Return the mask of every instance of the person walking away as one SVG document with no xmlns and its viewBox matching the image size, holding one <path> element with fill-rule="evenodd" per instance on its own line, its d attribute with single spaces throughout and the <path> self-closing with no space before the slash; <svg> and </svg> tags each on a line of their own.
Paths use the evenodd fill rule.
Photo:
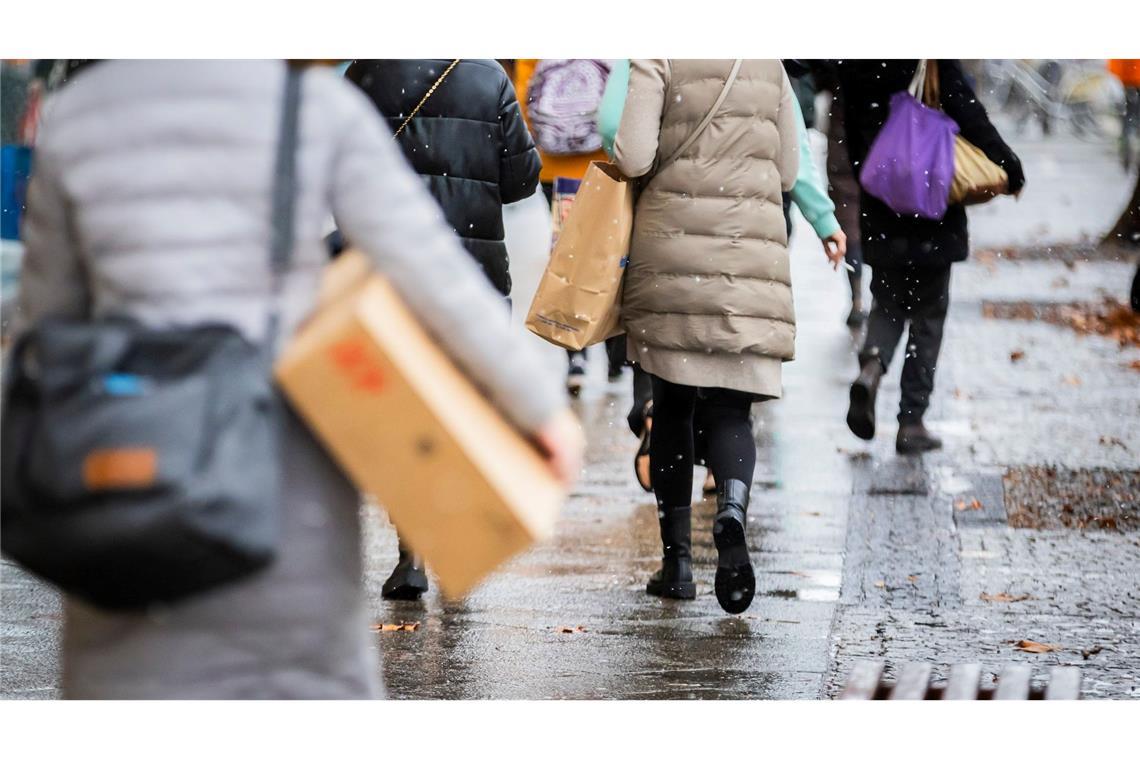
<svg viewBox="0 0 1140 760">
<path fill-rule="evenodd" d="M 493 60 L 459 59 L 392 59 L 384 60 L 354 60 L 345 76 L 365 93 L 387 123 L 406 159 L 424 182 L 462 244 L 503 298 L 509 297 L 512 285 L 508 252 L 504 242 L 503 204 L 520 201 L 536 192 L 541 162 L 519 108 L 514 89 L 501 65 Z M 421 559 L 401 540 L 397 565 L 381 589 L 387 599 L 415 600 L 428 590 L 428 580 Z"/>
<path fill-rule="evenodd" d="M 19 330 L 48 317 L 94 320 L 118 313 L 156 327 L 224 323 L 260 342 L 274 298 L 269 269 L 271 188 L 286 69 L 283 61 L 102 61 L 81 72 L 46 104 L 28 204 Z M 281 529 L 276 560 L 264 571 L 178 603 L 138 613 L 109 612 L 65 596 L 61 653 L 63 694 L 70 698 L 368 698 L 382 691 L 361 579 L 359 496 L 300 419 L 285 410 L 281 436 Z M 301 77 L 295 231 L 290 265 L 281 287 L 279 348 L 313 310 L 327 257 L 321 235 L 329 215 L 390 282 L 447 353 L 517 427 L 534 438 L 564 480 L 577 470 L 581 439 L 556 378 L 541 372 L 530 343 L 509 326 L 503 303 L 452 233 L 363 94 L 328 70 L 308 68 Z"/>
<path fill-rule="evenodd" d="M 875 435 L 875 401 L 881 378 L 888 368 L 905 329 L 909 328 L 903 364 L 896 450 L 905 455 L 941 448 L 941 441 L 926 429 L 923 421 L 933 388 L 944 323 L 949 305 L 951 265 L 968 257 L 967 217 L 963 205 L 951 205 L 942 219 L 936 220 L 895 213 L 881 201 L 861 189 L 861 240 L 865 261 L 872 269 L 872 303 L 865 340 L 859 353 L 860 374 L 851 387 L 847 424 L 854 434 L 869 441 Z M 844 102 L 844 119 L 851 169 L 857 173 L 886 118 L 891 95 L 907 88 L 917 69 L 917 60 L 847 60 L 836 65 Z M 959 60 L 937 61 L 942 110 L 958 124 L 962 136 L 1008 173 L 1010 194 L 1019 193 L 1025 181 L 1021 163 L 991 123 L 986 112 L 965 79 Z"/>
<path fill-rule="evenodd" d="M 551 209 L 553 225 L 552 243 L 569 212 L 575 193 L 591 162 L 606 160 L 597 127 L 596 114 L 610 71 L 610 61 L 601 59 L 517 59 L 514 66 L 516 90 L 523 114 L 535 138 L 542 162 L 541 185 Z M 586 351 L 568 350 L 567 390 L 574 397 L 580 393 L 586 378 Z M 614 378 L 614 365 L 611 361 L 609 375 Z"/>
<path fill-rule="evenodd" d="M 789 195 L 820 239 L 825 253 L 836 269 L 846 251 L 847 237 L 835 216 L 835 208 L 824 189 L 812 156 L 806 127 L 797 97 L 792 99 L 796 110 L 799 156 L 799 165 L 795 183 Z M 649 377 L 637 363 L 633 363 L 633 403 L 626 420 L 631 430 L 640 440 L 634 463 L 635 474 L 644 491 L 652 491 L 649 451 L 652 420 L 652 385 Z M 614 142 L 626 100 L 629 80 L 629 59 L 618 59 L 614 64 L 599 111 L 598 121 L 604 148 L 612 157 Z M 694 415 L 694 451 L 697 462 L 705 463 L 703 405 L 699 398 Z M 703 489 L 707 493 L 716 493 L 715 479 L 709 469 Z"/>
<path fill-rule="evenodd" d="M 691 498 L 694 460 L 693 413 L 699 397 L 708 406 L 707 457 L 719 485 L 713 533 L 719 556 L 715 587 L 719 604 L 730 613 L 740 613 L 750 605 L 756 585 L 746 542 L 746 515 L 756 456 L 749 416 L 752 401 L 781 396 L 780 365 L 794 354 L 794 321 L 781 193 L 793 187 L 799 162 L 791 86 L 778 60 L 689 60 L 635 59 L 630 62 L 629 90 L 614 147 L 617 166 L 626 176 L 647 178 L 637 202 L 622 308 L 630 359 L 638 362 L 651 377 L 654 405 L 650 458 L 663 547 L 663 565 L 646 586 L 650 595 L 687 599 L 696 597 L 691 562 Z"/>
<path fill-rule="evenodd" d="M 852 305 L 846 320 L 848 327 L 861 328 L 867 317 L 863 307 L 862 249 L 859 232 L 860 214 L 860 186 L 849 158 L 845 125 L 843 96 L 834 62 L 818 60 L 810 62 L 814 79 L 819 89 L 831 93 L 831 102 L 827 123 L 827 154 L 826 165 L 828 192 L 834 204 L 836 216 L 843 230 L 848 233 L 846 262 L 850 268 L 848 274 Z"/>
</svg>

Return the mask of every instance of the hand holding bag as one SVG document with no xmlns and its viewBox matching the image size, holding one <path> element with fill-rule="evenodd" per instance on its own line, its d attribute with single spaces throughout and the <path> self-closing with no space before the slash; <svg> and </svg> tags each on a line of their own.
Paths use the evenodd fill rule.
<svg viewBox="0 0 1140 760">
<path fill-rule="evenodd" d="M 288 267 L 293 239 L 294 181 L 301 71 L 288 67 L 273 185 L 271 263 L 273 289 L 263 345 L 253 344 L 229 324 L 152 329 L 125 317 L 90 321 L 47 319 L 33 327 L 13 348 L 3 394 L 0 538 L 5 555 L 70 594 L 107 609 L 137 609 L 156 602 L 172 602 L 247 576 L 270 562 L 276 553 L 279 524 L 279 400 L 271 378 L 272 351 L 277 332 L 281 280 Z"/>
</svg>

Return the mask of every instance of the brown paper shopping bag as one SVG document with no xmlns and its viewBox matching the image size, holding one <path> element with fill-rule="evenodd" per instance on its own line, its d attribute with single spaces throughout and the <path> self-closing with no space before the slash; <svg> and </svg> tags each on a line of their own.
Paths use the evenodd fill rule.
<svg viewBox="0 0 1140 760">
<path fill-rule="evenodd" d="M 362 492 L 375 496 L 405 539 L 437 575 L 442 589 L 450 598 L 463 595 L 503 561 L 552 534 L 565 493 L 540 456 L 452 363 L 384 279 L 374 274 L 362 253 L 349 251 L 328 268 L 316 314 L 297 332 L 276 363 L 276 377 L 288 400 Z"/>
<path fill-rule="evenodd" d="M 555 246 L 528 313 L 526 327 L 537 335 L 559 346 L 578 350 L 620 333 L 620 308 L 622 277 L 627 260 L 634 213 L 634 186 L 613 165 L 594 161 L 588 169 Z"/>
</svg>

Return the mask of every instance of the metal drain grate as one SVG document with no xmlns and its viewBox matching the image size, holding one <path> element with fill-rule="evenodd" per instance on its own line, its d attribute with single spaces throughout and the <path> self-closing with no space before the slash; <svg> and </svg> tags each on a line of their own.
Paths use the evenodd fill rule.
<svg viewBox="0 0 1140 760">
<path fill-rule="evenodd" d="M 951 666 L 949 678 L 945 683 L 931 683 L 933 666 L 928 663 L 906 662 L 899 668 L 896 680 L 890 681 L 882 677 L 885 665 L 882 661 L 859 661 L 853 667 L 840 698 L 848 700 L 1072 700 L 1080 697 L 1081 673 L 1079 667 L 1059 666 L 1050 669 L 1047 685 L 1040 687 L 1032 686 L 1032 666 L 1021 664 L 1012 664 L 1004 666 L 994 688 L 981 686 L 981 664 L 959 664 Z"/>
</svg>

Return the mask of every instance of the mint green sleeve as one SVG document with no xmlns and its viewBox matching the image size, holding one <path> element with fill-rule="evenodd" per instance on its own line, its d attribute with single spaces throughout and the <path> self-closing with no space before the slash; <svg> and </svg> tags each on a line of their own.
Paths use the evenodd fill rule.
<svg viewBox="0 0 1140 760">
<path fill-rule="evenodd" d="M 597 118 L 598 129 L 602 140 L 603 148 L 609 157 L 613 160 L 613 147 L 624 108 L 630 75 L 629 59 L 618 59 L 614 61 L 598 111 Z"/>
<path fill-rule="evenodd" d="M 834 213 L 835 207 L 828 195 L 818 172 L 811 153 L 805 122 L 797 98 L 792 98 L 796 117 L 800 156 L 798 172 L 795 183 L 791 191 L 791 198 L 805 218 L 811 225 L 819 238 L 823 239 L 839 231 L 840 227 Z"/>
</svg>

